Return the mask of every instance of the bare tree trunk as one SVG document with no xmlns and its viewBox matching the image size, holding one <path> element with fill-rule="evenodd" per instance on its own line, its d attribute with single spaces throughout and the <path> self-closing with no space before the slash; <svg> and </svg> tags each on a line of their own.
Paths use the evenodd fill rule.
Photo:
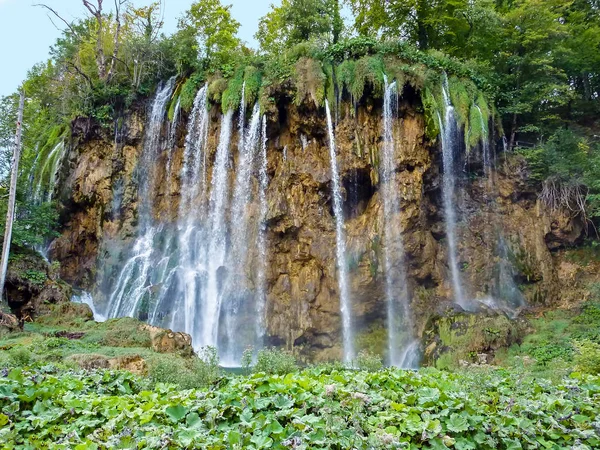
<svg viewBox="0 0 600 450">
<path fill-rule="evenodd" d="M 15 140 L 11 173 L 11 178 L 9 194 L 8 208 L 2 252 L 0 263 L 0 300 L 3 294 L 9 255 L 15 209 L 15 204 L 17 184 L 18 174 L 18 168 L 20 160 L 21 150 L 22 127 L 24 104 L 24 90 L 21 89 Z"/>
<path fill-rule="evenodd" d="M 517 114 L 515 113 L 514 112 L 511 127 L 511 132 L 508 146 L 508 150 L 510 151 L 514 150 L 517 127 Z"/>
<path fill-rule="evenodd" d="M 120 17 L 121 13 L 121 6 L 126 3 L 126 0 L 115 0 L 115 8 L 116 28 L 113 45 L 113 52 L 109 70 L 107 76 L 106 81 L 110 82 L 113 76 L 116 63 L 120 46 L 121 19 Z"/>
<path fill-rule="evenodd" d="M 103 36 L 103 14 L 102 9 L 103 0 L 98 0 L 96 5 L 92 4 L 89 0 L 82 0 L 82 3 L 95 18 L 97 23 L 98 31 L 96 46 L 96 60 L 98 69 L 99 77 L 102 81 L 106 80 L 106 59 L 104 51 Z"/>
</svg>

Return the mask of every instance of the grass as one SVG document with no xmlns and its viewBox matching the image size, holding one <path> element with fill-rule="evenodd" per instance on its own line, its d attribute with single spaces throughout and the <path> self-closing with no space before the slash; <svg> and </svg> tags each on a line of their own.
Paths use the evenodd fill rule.
<svg viewBox="0 0 600 450">
<path fill-rule="evenodd" d="M 546 312 L 540 317 L 534 317 L 529 319 L 533 331 L 522 339 L 521 344 L 516 344 L 505 350 L 497 353 L 496 358 L 499 364 L 506 367 L 526 369 L 534 374 L 548 378 L 557 379 L 567 374 L 575 368 L 586 373 L 598 373 L 596 359 L 597 355 L 594 353 L 595 345 L 600 345 L 600 302 L 593 300 L 585 303 L 573 310 L 558 310 Z M 587 353 L 589 360 L 589 368 L 585 358 L 581 358 L 582 350 Z"/>
</svg>

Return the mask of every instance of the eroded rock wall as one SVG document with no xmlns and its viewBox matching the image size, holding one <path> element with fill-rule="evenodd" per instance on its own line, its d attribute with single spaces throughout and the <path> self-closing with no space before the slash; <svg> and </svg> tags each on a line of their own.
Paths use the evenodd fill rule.
<svg viewBox="0 0 600 450">
<path fill-rule="evenodd" d="M 291 93 L 281 91 L 276 99 L 277 108 L 268 113 L 268 243 L 266 332 L 268 344 L 294 349 L 308 360 L 327 360 L 341 357 L 341 328 L 335 254 L 335 228 L 332 210 L 330 166 L 325 112 L 311 103 L 294 104 Z M 120 250 L 127 247 L 136 234 L 138 197 L 136 167 L 143 145 L 144 108 L 133 110 L 117 127 L 116 136 L 92 126 L 84 127 L 75 122 L 68 160 L 60 176 L 63 234 L 52 244 L 52 257 L 61 262 L 62 277 L 76 285 L 102 294 L 101 281 L 119 275 L 115 269 L 99 282 L 99 270 L 108 264 L 116 269 L 122 261 Z M 548 211 L 537 200 L 536 193 L 528 183 L 520 161 L 510 157 L 497 166 L 492 191 L 481 176 L 463 177 L 460 198 L 455 199 L 459 213 L 459 257 L 464 281 L 470 296 L 485 296 L 489 291 L 499 229 L 506 238 L 518 282 L 530 302 L 556 302 L 560 283 L 552 253 L 553 248 L 578 240 L 583 228 L 577 219 Z M 339 169 L 344 191 L 344 211 L 354 319 L 361 343 L 372 346 L 374 340 L 380 339 L 385 322 L 384 223 L 378 160 L 382 144 L 382 101 L 370 98 L 358 106 L 346 100 L 337 107 L 335 130 Z M 419 95 L 407 88 L 402 96 L 394 126 L 396 141 L 394 189 L 400 193 L 402 208 L 393 218 L 403 235 L 416 335 L 422 335 L 431 315 L 448 307 L 452 297 L 441 198 L 441 154 L 438 143 L 426 139 Z M 156 222 L 173 223 L 179 211 L 181 171 L 187 117 L 178 127 L 176 148 L 154 156 L 154 214 Z M 218 106 L 211 106 L 207 160 L 213 163 L 218 140 L 221 114 Z M 236 169 L 238 136 L 235 132 L 231 139 L 231 173 Z M 250 249 L 249 267 L 256 263 L 256 249 Z"/>
</svg>

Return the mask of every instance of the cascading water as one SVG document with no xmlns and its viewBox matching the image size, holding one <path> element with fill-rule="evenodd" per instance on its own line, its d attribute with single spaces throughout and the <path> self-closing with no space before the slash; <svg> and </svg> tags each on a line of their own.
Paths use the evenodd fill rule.
<svg viewBox="0 0 600 450">
<path fill-rule="evenodd" d="M 458 265 L 458 260 L 456 242 L 456 215 L 455 204 L 457 196 L 456 193 L 456 174 L 458 170 L 455 155 L 458 148 L 458 127 L 453 106 L 449 97 L 447 77 L 445 77 L 442 86 L 442 90 L 445 109 L 445 117 L 443 121 L 438 113 L 438 117 L 441 133 L 440 133 L 443 157 L 443 201 L 445 217 L 445 225 L 448 244 L 449 260 L 454 297 L 454 301 L 461 307 L 466 309 L 468 305 L 464 295 L 462 283 Z"/>
<path fill-rule="evenodd" d="M 510 259 L 510 251 L 502 230 L 498 225 L 497 206 L 494 200 L 496 193 L 495 173 L 493 169 L 495 162 L 495 153 L 490 147 L 489 129 L 481 109 L 477 107 L 479 113 L 482 132 L 482 159 L 485 182 L 485 199 L 487 204 L 488 216 L 486 221 L 492 229 L 491 231 L 485 230 L 487 242 L 495 242 L 495 251 L 491 254 L 496 256 L 497 261 L 491 271 L 492 296 L 482 301 L 489 307 L 502 310 L 510 316 L 514 316 L 518 308 L 524 306 L 525 300 L 515 281 L 516 272 Z M 507 143 L 504 137 L 503 144 Z"/>
<path fill-rule="evenodd" d="M 172 158 L 172 154 L 176 144 L 177 132 L 177 127 L 179 122 L 180 116 L 180 98 L 178 98 L 174 110 L 173 116 L 173 120 L 169 124 L 168 140 L 167 151 L 168 152 L 167 161 L 166 165 L 167 181 L 170 180 L 171 172 Z"/>
<path fill-rule="evenodd" d="M 262 115 L 260 163 L 259 170 L 259 205 L 258 238 L 259 265 L 256 280 L 256 312 L 257 316 L 256 327 L 256 343 L 257 347 L 262 347 L 264 340 L 265 328 L 266 284 L 267 248 L 267 238 L 266 221 L 268 212 L 267 195 L 268 182 L 267 137 L 267 127 L 266 116 Z"/>
<path fill-rule="evenodd" d="M 393 113 L 394 102 L 397 102 L 397 88 L 395 82 L 388 84 L 387 76 L 383 75 L 385 86 L 383 112 L 383 141 L 380 172 L 380 181 L 384 210 L 384 222 L 385 244 L 384 248 L 385 266 L 385 282 L 387 310 L 388 356 L 390 365 L 408 368 L 418 366 L 418 352 L 408 350 L 415 342 L 412 336 L 412 323 L 409 306 L 409 294 L 407 285 L 403 239 L 399 227 L 400 200 L 397 187 L 395 165 L 395 143 L 393 127 L 394 118 Z"/>
<path fill-rule="evenodd" d="M 226 245 L 227 231 L 225 221 L 228 196 L 228 166 L 233 113 L 230 109 L 224 116 L 222 120 L 220 136 L 216 154 L 216 158 L 212 174 L 208 221 L 209 231 L 209 241 L 206 258 L 208 272 L 207 277 L 206 294 L 203 299 L 203 312 L 201 316 L 201 344 L 206 345 L 217 346 L 221 303 L 222 298 L 221 293 L 225 275 L 223 270 L 226 259 Z"/>
<path fill-rule="evenodd" d="M 338 273 L 338 284 L 340 300 L 340 309 L 342 320 L 343 346 L 343 354 L 344 362 L 349 363 L 354 359 L 354 334 L 352 318 L 350 292 L 348 278 L 348 271 L 346 263 L 346 247 L 344 227 L 343 202 L 340 187 L 340 182 L 336 156 L 335 138 L 330 109 L 328 101 L 325 101 L 328 128 L 330 159 L 331 163 L 332 186 L 333 208 L 336 225 L 336 257 Z"/>
<path fill-rule="evenodd" d="M 147 282 L 153 263 L 154 238 L 159 230 L 152 225 L 152 187 L 153 179 L 151 175 L 153 161 L 160 151 L 161 143 L 161 131 L 166 111 L 166 107 L 172 95 L 175 79 L 171 78 L 164 86 L 159 88 L 154 101 L 146 129 L 144 145 L 138 168 L 139 191 L 140 195 L 139 218 L 139 228 L 138 237 L 133 246 L 131 256 L 122 268 L 108 301 L 108 317 L 135 316 L 143 300 L 149 295 L 152 286 Z"/>
<path fill-rule="evenodd" d="M 43 202 L 52 200 L 53 195 L 59 168 L 65 154 L 66 147 L 63 141 L 60 141 L 50 152 L 44 160 L 38 175 L 34 190 L 33 189 L 35 203 L 39 204 Z M 47 177 L 48 183 L 44 188 L 44 181 Z M 36 158 L 36 162 L 39 163 Z"/>
<path fill-rule="evenodd" d="M 227 266 L 228 271 L 222 315 L 226 329 L 227 340 L 223 358 L 224 364 L 231 365 L 240 360 L 244 349 L 238 345 L 238 339 L 240 327 L 240 309 L 246 299 L 248 287 L 247 263 L 248 243 L 251 239 L 249 225 L 249 221 L 251 193 L 251 178 L 260 136 L 260 110 L 257 103 L 254 107 L 252 117 L 248 128 L 244 131 L 241 121 L 240 133 L 244 132 L 244 138 L 240 140 L 238 162 L 235 172 L 235 182 L 229 219 L 230 229 L 230 247 Z"/>
</svg>

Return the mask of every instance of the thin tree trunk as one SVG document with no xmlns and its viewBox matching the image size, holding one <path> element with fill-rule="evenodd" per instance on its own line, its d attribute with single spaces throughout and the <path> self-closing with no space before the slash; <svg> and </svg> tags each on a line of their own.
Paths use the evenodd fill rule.
<svg viewBox="0 0 600 450">
<path fill-rule="evenodd" d="M 511 127 L 511 131 L 509 143 L 508 148 L 509 152 L 513 150 L 515 145 L 515 141 L 517 128 L 517 114 L 515 113 L 514 112 Z"/>
<path fill-rule="evenodd" d="M 22 127 L 24 104 L 24 90 L 21 89 L 15 140 L 11 173 L 11 178 L 9 194 L 8 208 L 2 252 L 0 263 L 0 300 L 3 294 L 9 255 L 15 209 L 15 204 L 17 184 L 18 174 L 18 168 L 20 160 L 21 150 Z"/>
</svg>

